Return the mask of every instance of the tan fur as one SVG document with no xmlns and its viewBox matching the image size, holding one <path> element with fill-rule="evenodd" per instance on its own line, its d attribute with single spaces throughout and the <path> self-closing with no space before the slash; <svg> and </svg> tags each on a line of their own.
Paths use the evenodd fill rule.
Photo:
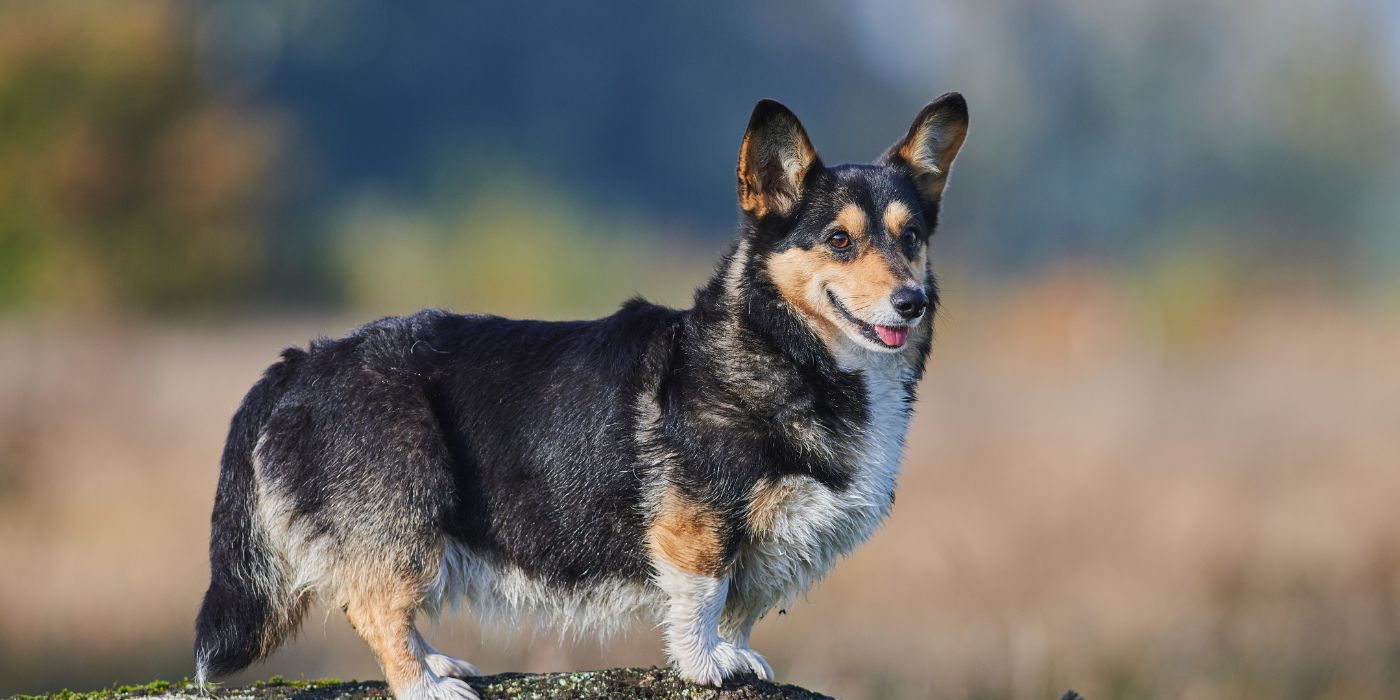
<svg viewBox="0 0 1400 700">
<path fill-rule="evenodd" d="M 742 141 L 737 170 L 739 185 L 739 201 L 741 208 L 760 218 L 769 214 L 786 214 L 796 202 L 798 189 L 808 170 L 817 159 L 817 154 L 804 131 L 794 123 L 790 136 L 796 150 L 783 153 L 780 163 L 764 162 L 759 153 L 772 151 L 770 144 L 760 143 L 752 132 L 746 133 Z M 776 189 L 765 185 L 763 178 L 765 171 L 771 172 L 774 167 L 781 169 L 788 183 L 785 188 Z"/>
<path fill-rule="evenodd" d="M 893 200 L 887 206 L 882 217 L 886 232 L 893 237 L 898 237 L 903 231 L 912 217 L 912 213 L 904 203 L 898 200 Z"/>
<path fill-rule="evenodd" d="M 868 245 L 868 213 L 856 204 L 851 203 L 842 207 L 832 223 L 850 234 L 854 244 L 862 249 L 851 262 L 840 262 L 820 248 L 808 249 L 793 248 L 770 256 L 767 261 L 768 273 L 779 292 L 809 323 L 821 339 L 830 346 L 840 337 L 840 329 L 820 288 L 829 285 L 845 303 L 857 310 L 882 303 L 899 286 L 922 278 L 926 259 L 924 250 L 912 261 L 902 256 L 893 258 Z M 896 236 L 913 215 L 903 203 L 894 202 L 884 211 L 883 224 Z"/>
<path fill-rule="evenodd" d="M 661 498 L 649 534 L 649 543 L 653 556 L 661 559 L 683 572 L 695 575 L 717 577 L 722 573 L 724 549 L 722 532 L 723 522 L 721 515 L 703 504 L 690 500 L 669 487 Z"/>
<path fill-rule="evenodd" d="M 762 217 L 767 210 L 754 166 L 751 161 L 751 145 L 752 135 L 746 133 L 741 144 L 739 164 L 737 168 L 739 184 L 739 205 L 745 211 L 752 212 L 755 216 Z"/>
<path fill-rule="evenodd" d="M 867 217 L 865 211 L 858 205 L 854 203 L 844 205 L 834 218 L 835 224 L 852 236 L 853 241 L 861 238 L 866 234 L 867 224 Z"/>
<path fill-rule="evenodd" d="M 881 303 L 898 287 L 913 276 L 906 259 L 901 257 L 899 262 L 892 262 L 887 256 L 876 250 L 868 248 L 860 253 L 855 260 L 848 264 L 840 283 L 836 288 L 847 304 L 859 314 L 859 309 Z M 893 267 L 903 268 L 898 276 Z"/>
<path fill-rule="evenodd" d="M 957 122 L 945 123 L 931 118 L 918 125 L 911 136 L 898 149 L 899 156 L 914 169 L 927 196 L 938 198 L 943 192 L 952 163 L 966 138 L 967 130 L 966 122 Z M 949 129 L 948 138 L 943 148 L 935 152 L 930 149 L 931 141 L 930 130 L 936 128 Z"/>
<path fill-rule="evenodd" d="M 424 672 L 420 649 L 416 649 L 414 615 L 422 601 L 423 589 L 416 583 L 392 576 L 380 578 L 373 583 L 368 583 L 372 576 L 358 577 L 367 583 L 366 587 L 352 593 L 345 607 L 346 614 L 357 633 L 368 643 L 383 669 L 387 680 L 396 696 L 404 696 L 411 687 L 422 679 Z"/>
<path fill-rule="evenodd" d="M 762 536 L 771 532 L 779 512 L 796 490 L 792 484 L 780 481 L 774 481 L 764 478 L 756 482 L 750 492 L 747 522 L 750 531 L 756 535 Z"/>
<path fill-rule="evenodd" d="M 818 279 L 830 279 L 839 273 L 840 264 L 822 251 L 793 248 L 771 256 L 767 262 L 769 274 L 779 292 L 794 308 L 811 322 L 814 331 L 829 345 L 837 336 L 839 329 L 821 310 L 825 300 L 821 299 L 814 283 Z"/>
</svg>

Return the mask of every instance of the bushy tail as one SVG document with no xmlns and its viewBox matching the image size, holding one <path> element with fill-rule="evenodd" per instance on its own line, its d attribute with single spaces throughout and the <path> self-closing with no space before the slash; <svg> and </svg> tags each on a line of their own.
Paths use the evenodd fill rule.
<svg viewBox="0 0 1400 700">
<path fill-rule="evenodd" d="M 293 599 L 287 574 L 255 521 L 256 493 L 253 453 L 261 429 L 284 391 L 284 385 L 305 353 L 291 349 L 283 354 L 283 361 L 271 366 L 260 381 L 253 386 L 233 418 L 221 461 L 221 469 L 211 521 L 210 552 L 210 583 L 197 618 L 195 652 L 199 683 L 235 672 L 267 655 L 299 625 L 306 602 Z"/>
</svg>

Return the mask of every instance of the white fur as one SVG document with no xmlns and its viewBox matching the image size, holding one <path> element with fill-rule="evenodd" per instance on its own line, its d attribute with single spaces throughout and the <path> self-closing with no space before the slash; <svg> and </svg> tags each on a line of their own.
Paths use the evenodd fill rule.
<svg viewBox="0 0 1400 700">
<path fill-rule="evenodd" d="M 664 621 L 668 653 L 676 663 L 682 676 L 693 682 L 705 685 L 720 686 L 726 677 L 751 672 L 765 679 L 772 679 L 771 667 L 755 652 L 719 636 L 719 622 L 724 610 L 729 584 L 726 579 L 710 577 L 683 572 L 663 560 L 657 560 L 655 582 L 668 596 Z"/>
<path fill-rule="evenodd" d="M 454 670 L 447 668 L 440 669 L 434 664 L 434 660 L 450 659 L 439 654 L 415 629 L 409 641 L 413 655 L 423 664 L 422 673 L 419 680 L 397 694 L 398 700 L 480 700 L 480 696 L 464 681 L 444 671 Z"/>
<path fill-rule="evenodd" d="M 457 678 L 442 676 L 430 671 L 425 671 L 420 679 L 401 692 L 396 694 L 397 700 L 481 700 L 479 694 L 466 682 Z"/>
<path fill-rule="evenodd" d="M 416 643 L 424 652 L 423 660 L 429 669 L 436 675 L 447 677 L 461 678 L 481 676 L 480 670 L 472 664 L 460 659 L 442 653 L 432 645 L 415 629 L 413 633 Z"/>
<path fill-rule="evenodd" d="M 857 347 L 841 347 L 836 349 L 837 361 L 849 368 L 864 369 L 869 360 L 862 357 L 860 350 L 883 354 L 904 353 L 924 317 L 923 314 L 912 319 L 905 319 L 894 308 L 888 296 L 887 297 L 881 302 L 861 316 L 861 320 L 871 324 L 899 327 L 903 326 L 910 328 L 910 338 L 902 347 L 894 348 L 876 343 L 865 337 L 857 327 L 837 313 L 833 313 L 832 317 L 844 333 L 845 339 Z M 811 296 L 821 304 L 829 304 L 823 289 L 820 293 L 815 293 Z M 844 295 L 837 291 L 836 296 L 844 300 Z"/>
<path fill-rule="evenodd" d="M 459 678 L 476 677 L 482 675 L 479 669 L 466 661 L 447 655 L 439 653 L 430 653 L 424 657 L 424 661 L 428 667 L 434 674 L 445 677 Z"/>
<path fill-rule="evenodd" d="M 471 612 L 486 621 L 513 626 L 526 616 L 534 616 L 538 624 L 577 635 L 590 634 L 605 637 L 623 630 L 640 613 L 658 617 L 666 599 L 660 590 L 643 582 L 633 582 L 620 579 L 606 579 L 589 587 L 561 588 L 532 577 L 518 567 L 491 562 L 458 543 L 449 542 L 445 547 L 439 572 L 430 589 L 426 604 L 427 612 L 434 615 L 465 600 Z"/>
<path fill-rule="evenodd" d="M 256 536 L 265 537 L 271 545 L 270 550 L 278 554 L 283 576 L 292 583 L 284 588 L 271 581 L 266 582 L 265 591 L 273 602 L 272 609 L 284 609 L 283 595 L 293 599 L 308 594 L 335 597 L 332 592 L 339 590 L 335 577 L 338 554 L 333 543 L 326 538 L 315 537 L 308 529 L 294 526 L 294 503 L 286 494 L 280 491 L 264 472 L 263 450 L 266 440 L 260 437 L 253 452 L 256 481 L 255 521 L 253 529 Z M 341 601 L 331 600 L 338 605 Z"/>
<path fill-rule="evenodd" d="M 725 290 L 727 298 L 736 305 L 741 302 L 741 298 L 744 271 L 748 261 L 748 255 L 749 243 L 747 239 L 741 237 L 732 254 L 725 272 Z"/>
<path fill-rule="evenodd" d="M 775 605 L 785 606 L 812 588 L 840 558 L 867 540 L 890 512 L 908 422 L 905 383 L 913 379 L 913 371 L 904 355 L 871 352 L 850 342 L 838 350 L 837 357 L 845 369 L 860 369 L 864 378 L 870 419 L 856 443 L 857 466 L 848 489 L 838 494 L 810 477 L 799 475 L 786 476 L 780 485 L 790 488 L 790 494 L 773 517 L 771 530 L 764 537 L 741 548 L 735 571 L 736 586 L 726 627 L 735 637 Z"/>
<path fill-rule="evenodd" d="M 511 625 L 525 615 L 533 615 L 539 624 L 575 634 L 593 633 L 603 637 L 623 629 L 639 616 L 651 617 L 663 624 L 669 653 L 686 679 L 713 686 L 736 674 L 751 673 L 770 681 L 774 676 L 770 665 L 747 645 L 747 630 L 739 642 L 720 637 L 719 626 L 730 584 L 728 580 L 688 574 L 659 561 L 652 584 L 614 580 L 579 589 L 561 589 L 531 577 L 517 567 L 495 565 L 460 544 L 449 543 L 445 550 L 440 570 L 429 591 L 427 611 L 434 614 L 463 600 L 483 620 Z M 436 675 L 455 675 L 433 666 L 436 651 L 424 642 L 427 663 Z"/>
</svg>

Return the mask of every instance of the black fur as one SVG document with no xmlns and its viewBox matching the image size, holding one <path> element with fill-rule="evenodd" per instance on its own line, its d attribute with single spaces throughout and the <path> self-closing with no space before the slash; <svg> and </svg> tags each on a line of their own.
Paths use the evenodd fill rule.
<svg viewBox="0 0 1400 700">
<path fill-rule="evenodd" d="M 371 559 L 407 576 L 427 577 L 446 538 L 493 562 L 512 565 L 560 590 L 614 578 L 646 582 L 654 571 L 645 542 L 657 475 L 652 453 L 670 454 L 670 486 L 723 517 L 727 557 L 745 543 L 747 498 L 757 481 L 801 474 L 840 494 L 859 468 L 848 447 L 864 429 L 871 411 L 861 370 L 843 369 L 829 347 L 777 288 L 765 264 L 775 253 L 822 246 L 825 229 L 841 207 L 853 203 L 873 213 L 898 199 L 913 212 L 922 245 L 936 228 L 939 201 L 928 196 L 907 164 L 887 159 L 878 164 L 811 168 L 787 214 L 743 217 L 739 240 L 695 297 L 693 309 L 678 311 L 634 299 L 608 318 L 575 322 L 536 322 L 431 310 L 372 322 L 339 339 L 315 341 L 306 351 L 288 350 L 247 395 L 229 430 L 212 522 L 211 583 L 198 619 L 196 648 L 202 676 L 230 674 L 257 659 L 295 627 L 305 606 L 258 530 L 256 493 L 276 493 L 287 499 L 291 524 L 308 539 L 332 544 L 339 557 Z M 928 350 L 930 332 L 913 341 L 914 371 L 902 401 L 907 411 Z M 818 451 L 791 428 L 811 426 L 832 448 Z M 939 297 L 930 271 L 923 281 L 931 305 L 923 323 L 930 324 Z M 644 430 L 648 405 L 660 416 L 655 430 Z M 737 281 L 727 272 L 742 262 Z M 882 255 L 910 255 L 890 247 Z"/>
<path fill-rule="evenodd" d="M 269 367 L 262 379 L 249 391 L 234 417 L 221 461 L 221 469 L 211 521 L 210 553 L 211 583 L 205 595 L 196 623 L 196 654 L 211 676 L 222 676 L 245 667 L 262 656 L 263 641 L 268 630 L 282 626 L 275 621 L 280 616 L 266 590 L 246 585 L 248 579 L 282 580 L 274 552 L 269 551 L 253 527 L 255 481 L 251 453 L 264 424 L 279 399 L 287 381 L 306 354 L 296 348 L 283 352 L 283 361 Z"/>
</svg>

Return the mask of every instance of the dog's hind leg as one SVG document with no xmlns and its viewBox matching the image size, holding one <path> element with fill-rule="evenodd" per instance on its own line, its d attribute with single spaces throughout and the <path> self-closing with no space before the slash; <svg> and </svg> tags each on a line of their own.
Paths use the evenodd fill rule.
<svg viewBox="0 0 1400 700">
<path fill-rule="evenodd" d="M 413 620 L 423 603 L 423 588 L 410 580 L 381 578 L 349 593 L 345 611 L 352 625 L 373 650 L 379 661 L 395 697 L 401 700 L 480 700 L 479 695 L 463 680 L 445 675 L 440 671 L 449 670 L 438 660 L 451 658 L 436 654 L 417 631 Z"/>
<path fill-rule="evenodd" d="M 426 651 L 425 661 L 431 670 L 440 676 L 458 678 L 478 677 L 482 675 L 481 671 L 472 664 L 461 659 L 442 653 L 431 645 L 422 635 L 415 630 L 417 641 Z"/>
</svg>

